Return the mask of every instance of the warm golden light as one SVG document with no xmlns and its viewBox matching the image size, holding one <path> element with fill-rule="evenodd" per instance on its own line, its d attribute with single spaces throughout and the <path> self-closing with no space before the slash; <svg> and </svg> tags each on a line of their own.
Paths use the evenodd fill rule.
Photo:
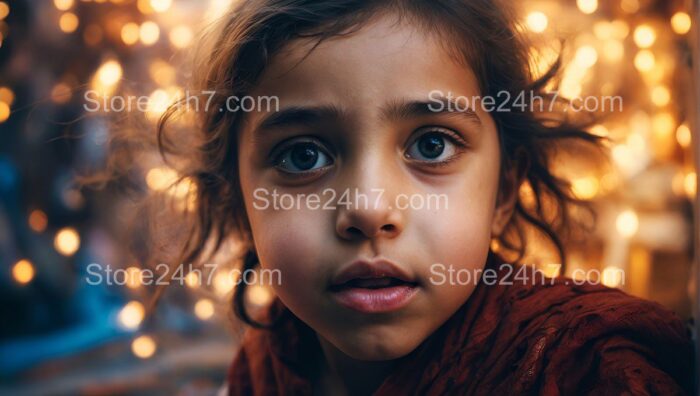
<svg viewBox="0 0 700 396">
<path fill-rule="evenodd" d="M 213 286 L 216 293 L 221 296 L 225 295 L 231 291 L 235 285 L 235 281 L 232 274 L 222 271 L 217 273 L 214 277 L 213 282 Z"/>
<path fill-rule="evenodd" d="M 618 187 L 619 183 L 619 179 L 617 175 L 611 172 L 606 174 L 601 177 L 600 182 L 600 186 L 601 192 L 606 193 L 612 191 Z"/>
<path fill-rule="evenodd" d="M 123 42 L 127 45 L 132 45 L 138 42 L 140 37 L 140 29 L 138 24 L 131 22 L 124 24 L 121 30 L 121 38 Z"/>
<path fill-rule="evenodd" d="M 9 117 L 11 113 L 10 106 L 6 103 L 4 101 L 0 101 L 0 123 L 5 122 Z"/>
<path fill-rule="evenodd" d="M 616 227 L 618 232 L 623 236 L 627 238 L 631 237 L 638 231 L 639 221 L 637 214 L 632 210 L 626 210 L 619 214 L 616 220 Z"/>
<path fill-rule="evenodd" d="M 519 197 L 523 204 L 525 206 L 529 208 L 533 207 L 536 203 L 536 197 L 530 183 L 525 182 L 520 185 L 519 191 Z"/>
<path fill-rule="evenodd" d="M 122 74 L 122 70 L 121 66 L 118 62 L 114 60 L 110 60 L 101 65 L 96 74 L 98 80 L 102 85 L 107 86 L 112 86 L 119 82 L 121 78 Z"/>
<path fill-rule="evenodd" d="M 147 172 L 146 177 L 146 183 L 149 188 L 155 191 L 164 191 L 172 187 L 177 181 L 179 177 L 176 171 L 166 167 L 154 167 Z"/>
<path fill-rule="evenodd" d="M 192 191 L 194 188 L 196 191 L 196 185 L 194 181 L 189 177 L 185 177 L 176 184 L 170 189 L 167 192 L 171 195 L 177 198 L 183 199 L 187 197 Z"/>
<path fill-rule="evenodd" d="M 679 145 L 685 148 L 689 147 L 691 143 L 692 135 L 690 130 L 687 124 L 682 124 L 677 128 L 676 133 L 676 138 Z"/>
<path fill-rule="evenodd" d="M 560 274 L 561 268 L 561 264 L 555 263 L 548 263 L 542 264 L 536 266 L 537 271 L 541 272 L 545 277 L 550 278 L 557 278 Z"/>
<path fill-rule="evenodd" d="M 176 72 L 174 67 L 169 64 L 169 63 L 159 59 L 155 59 L 149 66 L 149 74 L 152 79 L 157 83 L 162 86 L 167 86 L 173 84 L 175 80 L 176 76 Z"/>
<path fill-rule="evenodd" d="M 10 11 L 8 4 L 3 1 L 0 1 L 0 20 L 2 20 L 8 16 Z"/>
<path fill-rule="evenodd" d="M 606 286 L 611 287 L 617 287 L 621 285 L 624 279 L 624 271 L 621 269 L 613 266 L 609 266 L 603 269 L 601 282 Z"/>
<path fill-rule="evenodd" d="M 80 246 L 80 238 L 78 233 L 75 229 L 70 227 L 66 227 L 59 230 L 56 235 L 54 239 L 54 246 L 57 251 L 61 254 L 65 256 L 70 256 L 76 253 Z"/>
<path fill-rule="evenodd" d="M 623 11 L 624 11 L 631 14 L 636 13 L 639 9 L 640 7 L 639 0 L 621 0 L 620 5 Z"/>
<path fill-rule="evenodd" d="M 581 46 L 576 52 L 574 61 L 582 68 L 588 68 L 592 67 L 596 63 L 598 59 L 598 54 L 594 47 L 588 46 Z"/>
<path fill-rule="evenodd" d="M 618 40 L 612 39 L 606 41 L 603 46 L 603 54 L 606 60 L 613 62 L 617 62 L 623 59 L 624 55 L 624 46 L 622 42 Z"/>
<path fill-rule="evenodd" d="M 54 0 L 54 4 L 57 9 L 61 11 L 66 11 L 70 9 L 73 6 L 74 0 Z"/>
<path fill-rule="evenodd" d="M 29 226 L 33 231 L 38 232 L 43 232 L 46 228 L 48 223 L 48 219 L 46 215 L 43 211 L 37 209 L 32 211 L 29 216 L 28 222 Z"/>
<path fill-rule="evenodd" d="M 572 189 L 576 197 L 583 200 L 589 200 L 593 198 L 598 194 L 599 188 L 599 182 L 597 178 L 593 176 L 587 176 L 585 177 L 579 178 L 572 181 Z"/>
<path fill-rule="evenodd" d="M 258 306 L 263 306 L 268 304 L 272 298 L 272 295 L 270 291 L 267 287 L 260 285 L 251 285 L 248 290 L 248 298 L 251 303 Z"/>
<path fill-rule="evenodd" d="M 680 35 L 686 34 L 690 31 L 692 23 L 690 17 L 687 13 L 683 12 L 677 12 L 672 16 L 671 21 L 671 25 L 674 32 Z"/>
<path fill-rule="evenodd" d="M 15 97 L 14 93 L 10 88 L 6 87 L 2 86 L 4 87 L 0 87 L 0 101 L 10 105 L 14 102 Z"/>
<path fill-rule="evenodd" d="M 150 0 L 137 0 L 137 7 L 140 12 L 145 15 L 152 14 L 155 10 L 152 8 Z"/>
<path fill-rule="evenodd" d="M 535 11 L 528 14 L 526 18 L 526 23 L 529 29 L 534 32 L 538 33 L 542 32 L 547 29 L 548 24 L 548 20 L 547 16 L 543 13 L 539 11 Z"/>
<path fill-rule="evenodd" d="M 170 31 L 169 36 L 170 41 L 173 46 L 180 49 L 185 48 L 189 46 L 193 39 L 193 35 L 192 31 L 189 27 L 184 25 L 179 25 L 181 26 L 177 26 Z"/>
<path fill-rule="evenodd" d="M 598 21 L 593 26 L 593 31 L 597 38 L 601 40 L 606 40 L 615 34 L 611 23 L 607 21 Z"/>
<path fill-rule="evenodd" d="M 209 0 L 209 5 L 205 17 L 208 20 L 212 20 L 218 18 L 223 14 L 232 6 L 233 0 Z"/>
<path fill-rule="evenodd" d="M 656 33 L 653 28 L 648 25 L 642 24 L 637 27 L 634 32 L 634 41 L 636 45 L 640 48 L 648 48 L 652 46 L 656 40 Z"/>
<path fill-rule="evenodd" d="M 147 21 L 140 25 L 139 33 L 140 39 L 143 44 L 149 46 L 154 44 L 158 41 L 160 34 L 160 30 L 157 24 L 151 21 Z"/>
<path fill-rule="evenodd" d="M 33 279 L 35 275 L 35 271 L 34 267 L 31 262 L 25 259 L 21 259 L 12 268 L 12 275 L 16 282 L 23 285 L 29 283 Z"/>
<path fill-rule="evenodd" d="M 70 33 L 75 31 L 79 25 L 79 21 L 78 17 L 74 14 L 70 12 L 65 12 L 67 13 L 62 14 L 59 20 L 59 26 L 62 31 L 66 33 Z"/>
<path fill-rule="evenodd" d="M 141 271 L 138 267 L 132 266 L 127 268 L 126 269 L 126 281 L 125 285 L 129 288 L 134 289 L 139 288 L 142 284 L 142 275 Z"/>
<path fill-rule="evenodd" d="M 688 198 L 692 199 L 696 197 L 697 191 L 697 176 L 696 172 L 689 172 L 684 179 L 684 190 Z"/>
<path fill-rule="evenodd" d="M 118 317 L 119 324 L 123 327 L 127 329 L 135 329 L 139 327 L 144 317 L 145 313 L 144 306 L 140 302 L 136 301 L 129 301 L 120 311 Z"/>
<path fill-rule="evenodd" d="M 152 92 L 148 99 L 148 104 L 146 112 L 146 117 L 154 121 L 155 121 L 182 95 L 179 89 L 175 87 L 171 87 L 167 89 L 157 89 Z"/>
<path fill-rule="evenodd" d="M 185 284 L 190 288 L 196 288 L 200 285 L 200 281 L 198 273 L 193 271 L 188 273 L 185 278 Z"/>
<path fill-rule="evenodd" d="M 577 6 L 582 13 L 587 14 L 591 14 L 595 12 L 597 10 L 598 6 L 598 1 L 596 0 L 577 0 Z"/>
<path fill-rule="evenodd" d="M 672 181 L 672 189 L 673 193 L 677 196 L 685 196 L 685 185 L 684 187 L 685 179 L 685 174 L 682 172 L 678 172 L 673 176 Z"/>
<path fill-rule="evenodd" d="M 170 7 L 172 3 L 172 0 L 150 0 L 150 5 L 153 10 L 160 13 L 167 11 Z"/>
<path fill-rule="evenodd" d="M 654 115 L 652 119 L 652 126 L 654 135 L 662 139 L 672 138 L 673 133 L 676 128 L 675 120 L 672 114 L 668 112 L 663 112 Z"/>
<path fill-rule="evenodd" d="M 653 88 L 651 92 L 651 98 L 653 103 L 657 106 L 661 107 L 665 106 L 669 103 L 671 98 L 671 94 L 668 88 L 664 85 L 660 85 Z"/>
<path fill-rule="evenodd" d="M 147 117 L 153 120 L 158 119 L 167 109 L 172 102 L 170 95 L 163 89 L 158 89 L 153 91 L 149 97 L 148 102 Z"/>
<path fill-rule="evenodd" d="M 654 55 L 651 51 L 647 50 L 642 50 L 637 53 L 634 59 L 634 64 L 637 69 L 642 72 L 649 72 L 654 68 L 655 64 L 655 59 Z"/>
<path fill-rule="evenodd" d="M 136 356 L 142 359 L 146 359 L 152 357 L 155 353 L 157 349 L 157 345 L 155 341 L 151 336 L 143 335 L 138 337 L 133 340 L 131 345 L 132 353 Z"/>
<path fill-rule="evenodd" d="M 615 38 L 622 40 L 626 38 L 628 36 L 629 32 L 629 25 L 623 20 L 621 20 L 617 19 L 619 20 L 614 20 L 611 24 Z"/>
<path fill-rule="evenodd" d="M 212 300 L 204 298 L 199 300 L 195 305 L 194 310 L 195 314 L 199 319 L 203 320 L 207 320 L 214 316 L 215 308 Z"/>
<path fill-rule="evenodd" d="M 600 124 L 596 124 L 589 129 L 591 133 L 601 137 L 606 137 L 610 135 L 609 131 L 605 126 Z"/>
</svg>

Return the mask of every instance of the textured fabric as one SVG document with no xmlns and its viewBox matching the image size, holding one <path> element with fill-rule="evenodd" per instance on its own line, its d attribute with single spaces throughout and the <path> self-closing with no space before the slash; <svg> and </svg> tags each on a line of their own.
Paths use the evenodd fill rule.
<svg viewBox="0 0 700 396">
<path fill-rule="evenodd" d="M 439 329 L 397 366 L 374 394 L 382 396 L 411 394 L 440 395 L 542 394 L 547 395 L 595 394 L 600 395 L 668 395 L 693 393 L 693 350 L 689 328 L 674 314 L 658 304 L 630 296 L 619 290 L 591 284 L 576 285 L 568 278 L 544 279 L 534 271 L 518 272 L 518 267 L 505 266 L 497 256 L 491 255 L 486 267 L 498 272 L 498 280 L 487 285 L 482 280 L 466 303 Z M 249 329 L 229 372 L 229 391 L 231 395 L 310 395 L 313 387 L 305 368 L 319 351 L 319 346 L 312 330 L 287 310 L 278 299 L 270 308 L 270 315 L 281 315 L 282 321 L 275 330 Z M 515 280 L 515 275 L 524 273 L 528 275 Z"/>
</svg>

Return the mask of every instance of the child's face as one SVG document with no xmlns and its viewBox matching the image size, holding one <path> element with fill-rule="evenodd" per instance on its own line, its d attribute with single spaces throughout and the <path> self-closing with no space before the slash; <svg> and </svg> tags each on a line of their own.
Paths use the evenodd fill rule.
<svg viewBox="0 0 700 396">
<path fill-rule="evenodd" d="M 480 94 L 474 73 L 447 54 L 433 37 L 390 18 L 379 18 L 352 35 L 326 40 L 306 57 L 309 41 L 295 41 L 272 59 L 252 96 L 278 96 L 279 111 L 249 113 L 239 136 L 240 181 L 257 253 L 263 268 L 281 270 L 282 282 L 274 290 L 288 308 L 327 341 L 351 357 L 364 360 L 384 360 L 402 357 L 413 350 L 457 310 L 471 295 L 486 260 L 491 236 L 500 233 L 511 212 L 512 200 L 498 200 L 499 164 L 499 143 L 493 118 L 477 106 L 476 113 L 425 111 L 423 102 L 438 108 L 434 91 L 470 98 Z M 342 284 L 342 273 L 358 260 L 372 260 L 378 257 L 392 261 L 403 276 L 390 272 L 384 264 L 372 262 L 349 276 L 376 278 Z M 469 282 L 450 284 L 448 269 L 470 271 Z M 386 274 L 402 277 L 404 281 L 388 280 Z M 319 200 L 301 198 L 317 193 Z M 298 200 L 291 206 L 290 194 Z"/>
</svg>

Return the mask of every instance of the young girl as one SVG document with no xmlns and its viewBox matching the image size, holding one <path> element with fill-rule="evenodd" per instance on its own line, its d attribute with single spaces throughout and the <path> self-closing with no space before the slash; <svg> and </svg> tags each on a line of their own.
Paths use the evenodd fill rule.
<svg viewBox="0 0 700 396">
<path fill-rule="evenodd" d="M 677 316 L 657 305 L 600 285 L 578 284 L 567 278 L 547 279 L 528 269 L 515 278 L 522 266 L 508 264 L 489 249 L 492 241 L 522 257 L 525 247 L 524 226 L 533 226 L 549 238 L 564 256 L 559 231 L 572 227 L 567 216 L 575 200 L 564 182 L 553 175 L 549 162 L 556 149 L 579 142 L 598 146 L 600 138 L 572 125 L 558 114 L 559 101 L 543 91 L 558 67 L 535 81 L 528 66 L 528 48 L 506 6 L 491 0 L 243 0 L 229 13 L 199 80 L 199 89 L 217 92 L 203 115 L 202 167 L 194 174 L 198 197 L 198 229 L 189 245 L 189 258 L 200 257 L 206 241 L 236 235 L 249 246 L 244 267 L 278 270 L 282 281 L 273 285 L 276 297 L 265 317 L 253 319 L 244 308 L 244 283 L 236 288 L 235 311 L 251 326 L 229 372 L 229 391 L 231 395 L 312 394 L 394 395 L 407 394 L 674 394 L 692 392 L 692 345 L 686 328 Z M 257 108 L 248 112 L 228 111 L 227 97 L 278 99 L 279 108 Z M 519 108 L 507 102 L 521 93 L 545 99 L 543 109 Z M 301 199 L 291 208 L 272 207 L 271 196 Z M 532 202 L 526 202 L 517 192 L 525 181 L 533 191 Z"/>
</svg>

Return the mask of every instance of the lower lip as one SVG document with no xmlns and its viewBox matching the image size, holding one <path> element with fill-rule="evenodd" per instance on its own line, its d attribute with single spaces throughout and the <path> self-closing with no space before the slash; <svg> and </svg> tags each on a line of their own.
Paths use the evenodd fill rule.
<svg viewBox="0 0 700 396">
<path fill-rule="evenodd" d="M 394 311 L 400 309 L 408 304 L 418 291 L 417 286 L 405 285 L 399 285 L 390 287 L 373 289 L 363 288 L 346 288 L 333 292 L 335 299 L 343 306 L 360 312 L 369 313 L 381 313 Z"/>
</svg>

